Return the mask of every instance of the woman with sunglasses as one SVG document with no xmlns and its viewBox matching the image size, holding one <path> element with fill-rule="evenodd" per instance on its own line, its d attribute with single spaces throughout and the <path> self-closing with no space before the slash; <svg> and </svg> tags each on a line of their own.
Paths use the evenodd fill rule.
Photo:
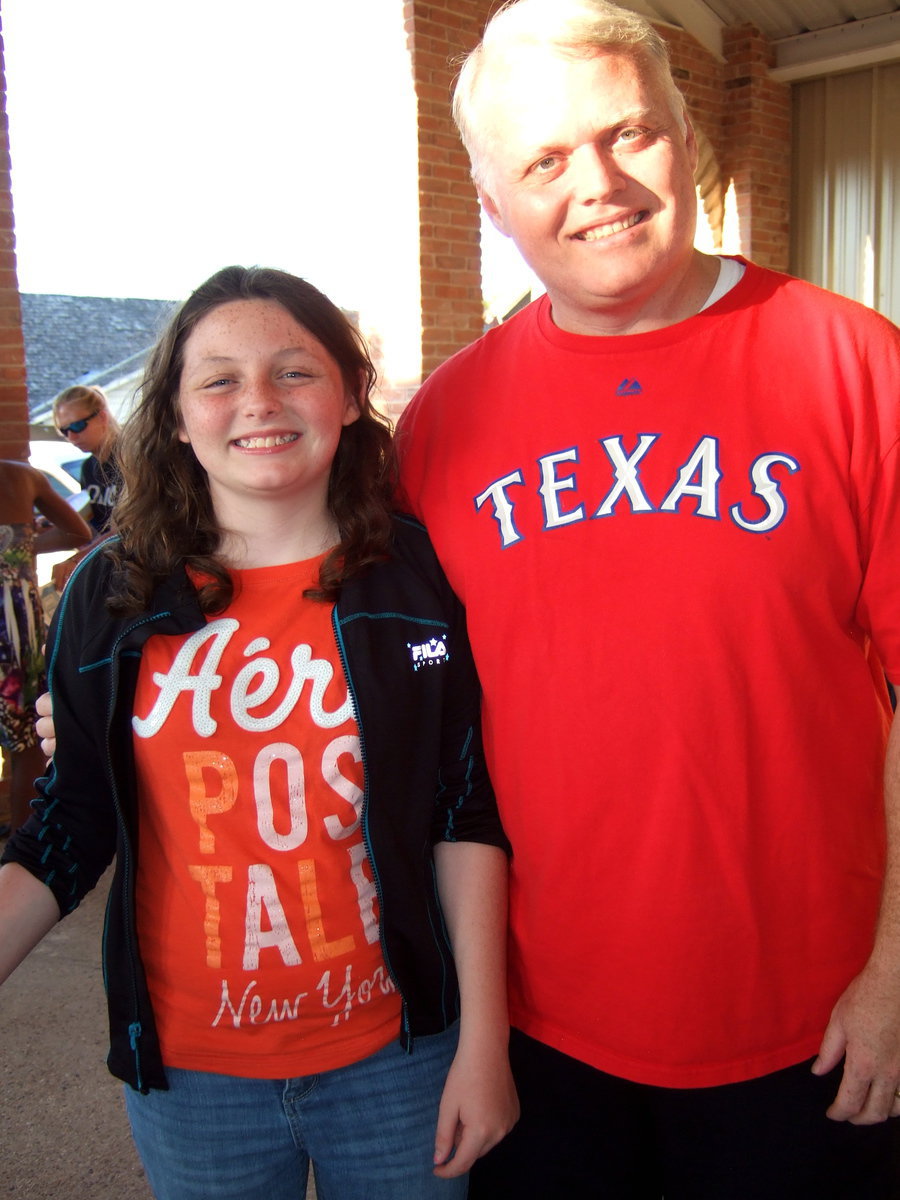
<svg viewBox="0 0 900 1200">
<path fill-rule="evenodd" d="M 454 1200 L 467 1194 L 466 1171 L 509 1130 L 518 1112 L 506 1055 L 505 931 L 507 847 L 482 759 L 478 687 L 462 614 L 420 525 L 394 513 L 390 432 L 369 401 L 375 373 L 361 340 L 342 312 L 309 284 L 283 272 L 235 267 L 220 271 L 186 300 L 149 361 L 140 403 L 120 439 L 126 492 L 116 511 L 117 535 L 80 565 L 63 598 L 48 639 L 49 682 L 58 736 L 55 758 L 29 821 L 8 845 L 0 872 L 0 980 L 116 861 L 103 948 L 111 1031 L 110 1070 L 124 1080 L 132 1130 L 157 1200 L 302 1200 L 311 1159 L 321 1200 Z"/>
<path fill-rule="evenodd" d="M 104 392 L 96 386 L 74 385 L 61 392 L 53 401 L 53 417 L 58 432 L 77 450 L 90 455 L 82 462 L 80 478 L 83 490 L 90 496 L 90 508 L 84 514 L 94 533 L 94 538 L 89 546 L 54 568 L 53 581 L 60 592 L 76 565 L 95 544 L 109 533 L 112 511 L 121 486 L 121 476 L 115 448 L 120 428 L 111 413 Z"/>
</svg>

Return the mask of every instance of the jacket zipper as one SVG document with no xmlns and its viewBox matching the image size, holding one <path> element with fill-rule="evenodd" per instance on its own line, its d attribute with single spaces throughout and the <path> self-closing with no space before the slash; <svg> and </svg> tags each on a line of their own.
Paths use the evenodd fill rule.
<svg viewBox="0 0 900 1200">
<path fill-rule="evenodd" d="M 131 999 L 134 1019 L 128 1026 L 129 1045 L 133 1055 L 137 1087 L 140 1092 L 145 1092 L 141 1063 L 140 1044 L 142 1033 L 137 982 L 137 949 L 132 936 L 132 924 L 135 914 L 134 905 L 128 901 L 134 890 L 132 883 L 133 868 L 131 842 L 111 761 L 111 732 L 118 691 L 120 647 L 124 639 L 141 626 L 171 615 L 167 610 L 134 623 L 121 633 L 112 648 L 110 670 L 110 699 L 107 717 L 107 748 L 106 761 L 113 804 L 122 834 L 123 854 L 122 881 L 124 928 L 130 973 Z"/>
</svg>

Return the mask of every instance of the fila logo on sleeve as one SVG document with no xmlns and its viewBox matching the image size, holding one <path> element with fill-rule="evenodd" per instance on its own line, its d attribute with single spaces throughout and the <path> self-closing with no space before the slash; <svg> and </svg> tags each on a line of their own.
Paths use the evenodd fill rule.
<svg viewBox="0 0 900 1200">
<path fill-rule="evenodd" d="M 439 638 L 432 638 L 428 641 L 420 644 L 407 643 L 414 671 L 419 671 L 422 667 L 438 665 L 449 660 L 449 650 L 446 636 Z"/>
</svg>

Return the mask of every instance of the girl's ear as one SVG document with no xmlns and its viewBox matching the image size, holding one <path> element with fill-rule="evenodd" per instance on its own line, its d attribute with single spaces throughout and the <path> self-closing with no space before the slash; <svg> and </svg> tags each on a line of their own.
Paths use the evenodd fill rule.
<svg viewBox="0 0 900 1200">
<path fill-rule="evenodd" d="M 177 432 L 178 440 L 186 444 L 190 444 L 190 438 L 185 429 L 181 414 L 180 406 L 177 395 L 172 405 L 177 425 Z"/>
<path fill-rule="evenodd" d="M 362 403 L 366 388 L 366 375 L 365 371 L 360 371 L 356 393 L 348 389 L 346 396 L 345 408 L 342 422 L 345 427 L 358 420 L 362 411 Z"/>
</svg>

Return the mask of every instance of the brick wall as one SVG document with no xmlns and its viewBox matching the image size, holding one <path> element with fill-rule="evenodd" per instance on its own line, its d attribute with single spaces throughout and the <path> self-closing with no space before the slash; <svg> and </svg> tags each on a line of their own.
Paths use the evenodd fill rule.
<svg viewBox="0 0 900 1200">
<path fill-rule="evenodd" d="M 476 44 L 487 19 L 500 0 L 405 0 L 404 13 L 419 106 L 419 174 L 423 376 L 481 332 L 482 320 L 479 262 L 479 215 L 469 175 L 469 165 L 450 116 L 449 101 L 456 69 L 450 62 Z M 670 43 L 674 75 L 686 98 L 695 126 L 703 131 L 716 157 L 723 193 L 733 181 L 739 238 L 736 248 L 762 265 L 787 270 L 789 245 L 790 163 L 790 88 L 767 78 L 772 48 L 762 35 L 749 26 L 726 31 L 722 64 L 687 34 L 665 26 L 661 31 Z"/>
<path fill-rule="evenodd" d="M 733 179 L 736 194 L 743 252 L 760 264 L 780 270 L 787 270 L 789 262 L 791 138 L 791 90 L 789 85 L 773 81 L 767 71 L 773 63 L 773 49 L 764 36 L 749 25 L 725 31 L 724 50 L 727 61 L 725 76 L 726 104 L 723 123 L 726 149 L 722 164 L 725 177 Z"/>
<path fill-rule="evenodd" d="M 28 419 L 24 348 L 16 268 L 12 198 L 11 194 L 8 126 L 6 112 L 6 90 L 2 38 L 0 38 L 0 459 L 28 459 Z"/>
<path fill-rule="evenodd" d="M 462 146 L 450 114 L 449 100 L 456 71 L 452 61 L 475 46 L 492 7 L 491 0 L 404 0 L 404 14 L 418 100 L 419 193 L 423 376 L 428 374 L 448 356 L 480 335 L 483 326 L 481 292 L 479 207 L 469 175 L 468 157 Z"/>
<path fill-rule="evenodd" d="M 738 250 L 762 265 L 787 271 L 789 250 L 791 98 L 790 86 L 773 81 L 768 75 L 773 53 L 770 42 L 750 25 L 726 30 L 723 39 L 724 64 L 719 62 L 690 36 L 678 30 L 662 29 L 670 47 L 673 74 L 687 101 L 693 124 L 705 133 L 716 153 L 723 189 L 733 186 L 738 222 Z"/>
</svg>

